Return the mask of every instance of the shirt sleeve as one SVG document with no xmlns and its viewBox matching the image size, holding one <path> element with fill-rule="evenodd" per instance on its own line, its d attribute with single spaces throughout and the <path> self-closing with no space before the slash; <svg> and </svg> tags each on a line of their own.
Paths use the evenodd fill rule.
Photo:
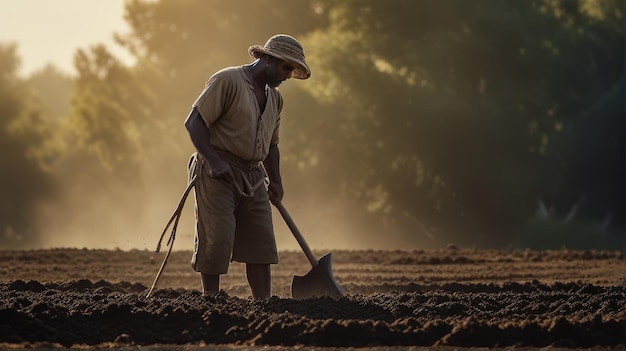
<svg viewBox="0 0 626 351">
<path fill-rule="evenodd" d="M 197 108 L 207 127 L 209 127 L 217 121 L 226 109 L 232 99 L 232 85 L 228 75 L 222 74 L 219 72 L 210 77 L 204 89 L 192 106 Z"/>
</svg>

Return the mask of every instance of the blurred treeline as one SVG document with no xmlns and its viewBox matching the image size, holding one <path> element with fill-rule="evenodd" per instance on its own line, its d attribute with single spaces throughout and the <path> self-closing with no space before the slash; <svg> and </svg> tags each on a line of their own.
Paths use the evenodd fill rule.
<svg viewBox="0 0 626 351">
<path fill-rule="evenodd" d="M 289 81 L 280 88 L 286 101 L 281 132 L 282 171 L 286 190 L 285 200 L 315 247 L 345 248 L 439 247 L 449 242 L 482 247 L 551 247 L 596 248 L 619 247 L 625 222 L 624 7 L 620 0 L 531 0 L 527 1 L 403 0 L 260 0 L 252 1 L 166 0 L 145 2 L 136 0 L 126 3 L 126 19 L 132 31 L 114 36 L 137 59 L 134 65 L 126 65 L 101 45 L 79 49 L 74 57 L 77 76 L 69 76 L 50 65 L 24 79 L 17 76 L 19 60 L 13 43 L 0 46 L 0 150 L 2 162 L 0 216 L 1 247 L 30 247 L 55 242 L 50 236 L 63 236 L 63 223 L 85 217 L 77 228 L 84 241 L 103 244 L 110 230 L 130 238 L 150 231 L 149 247 L 169 215 L 185 185 L 187 156 L 194 151 L 182 123 L 210 74 L 223 67 L 251 62 L 246 49 L 252 44 L 262 44 L 274 33 L 289 33 L 302 41 L 313 73 L 308 81 Z"/>
</svg>

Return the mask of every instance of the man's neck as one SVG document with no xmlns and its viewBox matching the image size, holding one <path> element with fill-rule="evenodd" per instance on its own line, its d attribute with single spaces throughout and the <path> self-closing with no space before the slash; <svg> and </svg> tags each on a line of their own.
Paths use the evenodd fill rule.
<svg viewBox="0 0 626 351">
<path fill-rule="evenodd" d="M 255 87 L 262 89 L 264 89 L 267 83 L 266 81 L 265 68 L 262 63 L 260 59 L 254 62 L 248 66 L 246 66 Z"/>
</svg>

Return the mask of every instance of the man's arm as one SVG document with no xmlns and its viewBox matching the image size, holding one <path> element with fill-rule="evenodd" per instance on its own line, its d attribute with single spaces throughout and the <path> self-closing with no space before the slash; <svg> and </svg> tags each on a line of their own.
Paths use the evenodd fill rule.
<svg viewBox="0 0 626 351">
<path fill-rule="evenodd" d="M 270 146 L 268 155 L 263 162 L 266 171 L 270 181 L 268 192 L 270 200 L 273 203 L 281 202 L 284 194 L 280 172 L 280 166 L 279 168 L 280 155 L 278 145 L 272 143 Z"/>
<path fill-rule="evenodd" d="M 221 159 L 212 146 L 210 142 L 210 137 L 209 130 L 207 127 L 198 110 L 194 107 L 193 109 L 185 121 L 185 126 L 188 131 L 192 141 L 198 152 L 206 161 L 207 168 L 209 172 L 209 176 L 213 178 L 220 178 L 230 182 L 233 178 L 229 165 Z"/>
</svg>

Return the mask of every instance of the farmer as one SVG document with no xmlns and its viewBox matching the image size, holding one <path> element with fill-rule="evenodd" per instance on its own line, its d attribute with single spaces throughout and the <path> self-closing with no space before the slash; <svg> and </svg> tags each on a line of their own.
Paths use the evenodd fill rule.
<svg viewBox="0 0 626 351">
<path fill-rule="evenodd" d="M 204 89 L 196 100 L 185 124 L 197 152 L 191 156 L 188 171 L 190 180 L 197 175 L 195 187 L 196 215 L 195 245 L 191 263 L 194 270 L 201 273 L 202 288 L 205 294 L 214 294 L 219 291 L 220 275 L 226 274 L 231 260 L 245 263 L 247 278 L 254 298 L 259 299 L 271 297 L 271 275 L 270 264 L 279 263 L 273 228 L 270 204 L 280 202 L 284 194 L 279 167 L 279 130 L 283 98 L 276 88 L 288 78 L 306 79 L 311 75 L 301 44 L 291 36 L 280 34 L 270 38 L 264 46 L 254 45 L 247 50 L 255 62 L 241 66 L 225 68 L 210 77 Z M 267 176 L 270 184 L 265 184 Z"/>
</svg>

